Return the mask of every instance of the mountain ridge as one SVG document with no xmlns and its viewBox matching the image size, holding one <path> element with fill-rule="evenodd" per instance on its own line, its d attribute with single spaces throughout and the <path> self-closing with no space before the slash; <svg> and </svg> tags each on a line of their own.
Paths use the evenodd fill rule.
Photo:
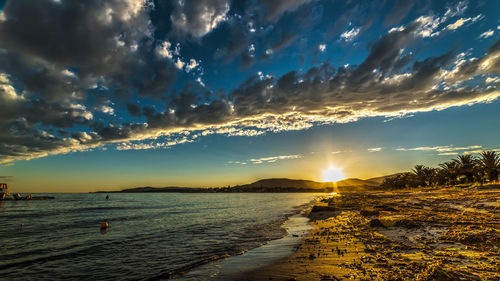
<svg viewBox="0 0 500 281">
<path fill-rule="evenodd" d="M 95 193 L 109 193 L 118 192 L 129 193 L 152 192 L 237 192 L 324 192 L 331 191 L 336 188 L 342 189 L 346 190 L 350 188 L 361 189 L 373 189 L 379 187 L 384 179 L 394 175 L 387 175 L 364 180 L 357 178 L 349 178 L 335 182 L 319 182 L 311 180 L 283 178 L 271 178 L 261 179 L 248 184 L 238 185 L 231 187 L 200 188 L 172 186 L 164 187 L 153 187 L 149 186 L 128 188 L 117 191 L 98 191 Z"/>
</svg>

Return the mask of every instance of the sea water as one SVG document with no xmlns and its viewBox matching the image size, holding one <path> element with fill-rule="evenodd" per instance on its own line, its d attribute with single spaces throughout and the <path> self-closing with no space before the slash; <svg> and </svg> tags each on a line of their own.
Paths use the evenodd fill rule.
<svg viewBox="0 0 500 281">
<path fill-rule="evenodd" d="M 57 199 L 42 201 L 0 201 L 0 280 L 156 280 L 179 276 L 204 278 L 203 274 L 220 275 L 225 272 L 213 272 L 210 263 L 219 259 L 217 268 L 233 270 L 240 264 L 251 264 L 252 257 L 259 253 L 266 253 L 266 247 L 271 247 L 273 243 L 256 249 L 271 240 L 280 238 L 286 235 L 282 223 L 319 195 L 317 194 L 285 193 L 112 193 L 107 201 L 104 194 L 46 194 Z M 109 228 L 104 230 L 100 228 L 100 222 L 109 222 Z M 304 223 L 300 218 L 292 217 L 296 220 L 288 223 L 292 225 L 298 222 Z M 233 257 L 250 250 L 255 249 L 237 259 Z"/>
</svg>

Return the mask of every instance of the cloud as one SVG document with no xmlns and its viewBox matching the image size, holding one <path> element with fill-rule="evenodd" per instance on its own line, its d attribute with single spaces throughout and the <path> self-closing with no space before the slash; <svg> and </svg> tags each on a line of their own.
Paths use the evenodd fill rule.
<svg viewBox="0 0 500 281">
<path fill-rule="evenodd" d="M 341 150 L 339 151 L 332 151 L 331 154 L 348 153 L 353 151 L 347 150 Z"/>
<path fill-rule="evenodd" d="M 443 153 L 451 153 L 456 154 L 457 152 L 455 151 L 461 151 L 475 149 L 480 149 L 483 147 L 480 145 L 474 145 L 463 147 L 455 147 L 451 145 L 446 145 L 448 146 L 440 146 L 424 147 L 404 148 L 398 148 L 395 150 L 400 151 L 435 151 Z M 439 154 L 442 155 L 450 155 L 448 154 Z"/>
<path fill-rule="evenodd" d="M 413 1 L 409 0 L 398 0 L 391 11 L 386 17 L 383 23 L 387 26 L 392 26 L 390 25 L 398 24 L 401 20 L 405 18 L 408 13 L 411 9 L 413 5 Z"/>
<path fill-rule="evenodd" d="M 368 148 L 367 150 L 370 152 L 379 152 L 383 150 L 384 149 L 380 147 L 377 147 L 373 148 Z"/>
<path fill-rule="evenodd" d="M 455 30 L 461 27 L 465 24 L 469 22 L 474 23 L 479 20 L 483 17 L 480 13 L 479 15 L 473 18 L 461 18 L 455 21 L 454 23 L 447 25 L 446 30 Z"/>
<path fill-rule="evenodd" d="M 456 16 L 462 15 L 466 10 L 468 7 L 468 1 L 459 1 L 456 5 L 448 7 L 444 15 L 444 18 L 450 18 Z"/>
<path fill-rule="evenodd" d="M 458 152 L 445 152 L 443 153 L 439 153 L 438 155 L 442 156 L 457 155 L 458 155 Z"/>
<path fill-rule="evenodd" d="M 172 12 L 171 19 L 172 24 L 177 31 L 183 34 L 187 34 L 196 38 L 203 37 L 217 27 L 221 23 L 227 20 L 227 14 L 230 9 L 229 1 L 225 0 L 186 0 L 182 1 L 173 1 L 174 11 Z"/>
<path fill-rule="evenodd" d="M 227 163 L 232 164 L 242 164 L 244 165 L 248 163 L 257 164 L 268 163 L 272 163 L 283 160 L 293 159 L 297 159 L 304 158 L 302 157 L 304 156 L 296 154 L 298 155 L 288 155 L 270 156 L 266 157 L 256 158 L 249 159 L 245 161 L 230 161 Z"/>
<path fill-rule="evenodd" d="M 176 68 L 179 68 L 177 69 L 182 70 L 184 67 L 185 63 L 183 61 L 182 62 L 180 58 L 177 58 L 174 64 Z"/>
<path fill-rule="evenodd" d="M 353 28 L 344 32 L 340 35 L 340 38 L 347 42 L 351 41 L 359 34 L 360 30 L 359 28 Z"/>
<path fill-rule="evenodd" d="M 144 150 L 155 149 L 168 148 L 168 147 L 184 143 L 188 143 L 193 141 L 194 140 L 188 138 L 188 137 L 181 134 L 181 138 L 171 138 L 163 142 L 154 141 L 148 142 L 150 143 L 138 142 L 131 142 L 129 141 L 121 143 L 116 145 L 116 149 L 119 150 Z"/>
<path fill-rule="evenodd" d="M 287 47 L 288 46 L 297 38 L 297 35 L 295 34 L 283 33 L 279 41 L 272 46 L 271 48 L 273 52 L 280 50 Z"/>
<path fill-rule="evenodd" d="M 500 70 L 500 42 L 493 44 L 483 56 L 476 58 L 451 52 L 430 56 L 413 56 L 412 45 L 436 33 L 438 17 L 422 17 L 382 35 L 369 45 L 367 56 L 357 64 L 335 65 L 328 61 L 305 70 L 293 70 L 281 75 L 252 75 L 229 90 L 214 90 L 206 88 L 201 80 L 173 86 L 179 68 L 186 69 L 196 64 L 181 58 L 179 45 L 175 45 L 171 39 L 154 40 L 147 2 L 101 1 L 89 1 L 85 8 L 75 2 L 63 1 L 59 4 L 17 0 L 11 2 L 0 28 L 0 102 L 0 163 L 111 146 L 120 149 L 151 149 L 173 145 L 187 132 L 186 141 L 192 141 L 209 134 L 248 137 L 273 132 L 307 129 L 317 125 L 352 122 L 369 117 L 403 117 L 416 113 L 490 102 L 499 98 L 500 93 L 490 82 L 470 86 L 470 80 L 496 77 Z M 203 9 L 193 6 L 194 1 L 185 1 L 184 6 L 176 2 L 174 14 L 199 15 Z M 268 45 L 271 51 L 285 48 L 297 38 L 293 33 L 281 33 L 274 45 Z M 215 14 L 227 16 L 225 1 L 201 2 L 199 7 L 209 6 L 208 11 L 216 10 Z M 197 23 L 191 22 L 184 28 L 174 27 L 195 37 L 211 31 L 203 28 L 196 31 Z M 68 24 L 61 24 L 68 14 L 80 15 Z M 60 29 L 61 39 L 44 36 Z M 286 2 L 289 8 L 279 9 L 284 13 L 301 2 Z M 247 51 L 250 42 L 244 40 L 243 51 Z M 33 21 L 18 20 L 32 17 Z M 51 14 L 49 19 L 41 16 Z"/>
<path fill-rule="evenodd" d="M 483 38 L 483 39 L 493 36 L 494 32 L 494 30 L 492 29 L 489 30 L 484 32 L 485 33 L 480 34 L 478 38 Z"/>
<path fill-rule="evenodd" d="M 172 59 L 173 57 L 173 51 L 171 50 L 172 44 L 168 41 L 164 41 L 156 47 L 155 51 L 157 56 L 161 57 L 159 58 L 163 58 Z"/>
<path fill-rule="evenodd" d="M 186 71 L 188 72 L 194 69 L 199 66 L 198 62 L 196 60 L 192 59 L 191 60 L 190 58 L 189 63 L 186 64 Z"/>
<path fill-rule="evenodd" d="M 476 150 L 468 151 L 464 151 L 463 154 L 478 154 L 486 150 L 487 151 L 496 151 L 494 152 L 500 151 L 500 148 L 496 148 L 494 149 L 486 149 Z"/>
<path fill-rule="evenodd" d="M 487 77 L 485 81 L 488 84 L 496 84 L 500 83 L 500 78 L 498 77 Z"/>
<path fill-rule="evenodd" d="M 286 12 L 292 12 L 296 10 L 303 5 L 307 3 L 311 2 L 311 0 L 276 0 L 270 1 L 264 0 L 260 0 L 260 4 L 265 7 L 265 16 L 266 20 L 271 22 L 275 22 Z"/>
<path fill-rule="evenodd" d="M 437 156 L 438 155 L 442 156 L 446 156 L 464 154 L 476 154 L 486 150 L 487 151 L 500 151 L 500 148 L 487 149 L 480 145 L 473 145 L 460 147 L 456 147 L 452 145 L 447 145 L 443 146 L 430 146 L 407 148 L 400 148 L 395 149 L 398 151 L 431 151 L 438 152 Z"/>
<path fill-rule="evenodd" d="M 320 44 L 319 46 L 318 44 L 318 49 L 320 52 L 324 52 L 326 49 L 326 44 Z"/>
</svg>

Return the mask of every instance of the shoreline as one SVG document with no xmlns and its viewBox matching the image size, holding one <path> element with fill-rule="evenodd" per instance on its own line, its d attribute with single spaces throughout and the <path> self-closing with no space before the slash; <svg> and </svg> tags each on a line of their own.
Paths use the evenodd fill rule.
<svg viewBox="0 0 500 281">
<path fill-rule="evenodd" d="M 325 198 L 322 194 L 309 202 L 295 207 L 296 211 L 287 215 L 282 223 L 280 228 L 285 234 L 281 238 L 268 240 L 258 247 L 252 248 L 240 254 L 232 255 L 219 258 L 192 268 L 184 273 L 178 274 L 174 274 L 170 279 L 177 280 L 187 280 L 191 281 L 196 280 L 238 280 L 239 276 L 248 272 L 252 272 L 280 262 L 291 256 L 313 228 L 310 224 L 310 220 L 307 215 L 314 206 L 321 200 Z"/>
<path fill-rule="evenodd" d="M 272 280 L 454 280 L 500 280 L 500 233 L 500 187 L 488 188 L 458 188 L 394 191 L 378 191 L 345 193 L 323 200 L 315 205 L 309 215 L 313 229 L 302 242 L 295 253 L 277 263 L 243 274 L 232 280 L 247 281 Z"/>
</svg>

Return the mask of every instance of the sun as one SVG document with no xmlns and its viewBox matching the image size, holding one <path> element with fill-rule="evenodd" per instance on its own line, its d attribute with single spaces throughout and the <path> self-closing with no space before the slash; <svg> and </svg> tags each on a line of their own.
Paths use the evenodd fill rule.
<svg viewBox="0 0 500 281">
<path fill-rule="evenodd" d="M 344 179 L 344 176 L 341 169 L 331 166 L 329 168 L 323 171 L 323 182 L 336 182 Z"/>
</svg>

